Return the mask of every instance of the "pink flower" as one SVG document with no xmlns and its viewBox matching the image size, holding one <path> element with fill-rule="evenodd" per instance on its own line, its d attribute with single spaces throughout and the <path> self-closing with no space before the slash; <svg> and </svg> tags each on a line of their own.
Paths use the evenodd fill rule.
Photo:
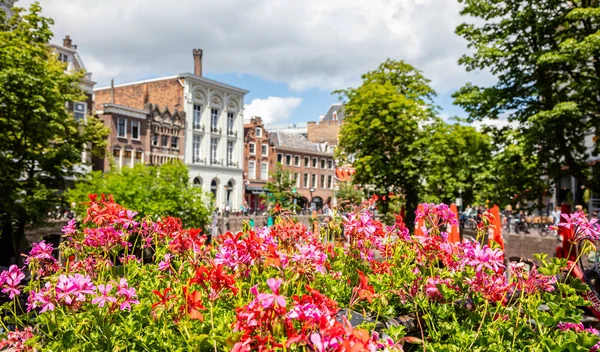
<svg viewBox="0 0 600 352">
<path fill-rule="evenodd" d="M 436 276 L 437 277 L 430 277 L 427 281 L 425 285 L 425 292 L 428 298 L 435 300 L 439 300 L 443 299 L 443 296 L 439 289 L 439 286 L 444 285 L 450 288 L 451 279 L 442 279 Z"/>
<path fill-rule="evenodd" d="M 460 262 L 460 267 L 470 266 L 475 267 L 475 271 L 480 271 L 485 268 L 497 273 L 500 268 L 504 268 L 503 259 L 503 253 L 499 248 L 492 249 L 485 245 L 481 247 L 478 241 L 466 241 L 458 246 L 462 249 L 462 252 Z"/>
<path fill-rule="evenodd" d="M 252 293 L 256 296 L 256 300 L 260 302 L 263 308 L 267 308 L 272 307 L 275 301 L 280 307 L 286 307 L 286 300 L 284 296 L 279 295 L 279 288 L 282 282 L 282 279 L 275 279 L 271 278 L 267 280 L 267 284 L 272 290 L 273 294 L 262 293 L 258 293 L 257 286 L 255 286 L 251 289 L 251 293 Z"/>
<path fill-rule="evenodd" d="M 27 304 L 27 312 L 31 311 L 36 308 L 41 307 L 40 314 L 48 310 L 52 312 L 55 308 L 54 300 L 51 294 L 52 289 L 51 284 L 47 282 L 44 288 L 37 292 L 33 290 L 30 293 Z"/>
<path fill-rule="evenodd" d="M 60 275 L 56 287 L 56 296 L 58 301 L 62 301 L 68 305 L 71 305 L 77 302 L 86 302 L 86 295 L 91 295 L 95 293 L 95 287 L 89 277 L 79 274 L 67 275 Z"/>
<path fill-rule="evenodd" d="M 169 254 L 165 254 L 164 259 L 164 260 L 158 263 L 158 269 L 162 271 L 168 270 L 170 267 L 172 255 L 168 253 Z"/>
<path fill-rule="evenodd" d="M 124 210 L 119 212 L 119 219 L 116 219 L 115 222 L 119 223 L 126 229 L 137 227 L 138 223 L 132 219 L 139 213 L 129 210 Z"/>
<path fill-rule="evenodd" d="M 2 292 L 9 294 L 9 298 L 12 299 L 16 296 L 20 294 L 18 287 L 20 283 L 25 277 L 22 271 L 15 265 L 11 265 L 8 271 L 3 271 L 0 275 L 0 285 L 2 288 Z"/>
<path fill-rule="evenodd" d="M 139 304 L 140 302 L 136 299 L 137 297 L 135 288 L 129 287 L 126 279 L 121 277 L 118 287 L 117 295 L 122 299 L 120 306 L 120 310 L 131 310 L 131 304 Z"/>
<path fill-rule="evenodd" d="M 421 203 L 421 211 L 418 209 L 415 213 L 416 215 L 415 220 L 415 224 L 420 220 L 424 220 L 424 222 L 429 224 L 433 228 L 439 229 L 443 226 L 448 225 L 456 225 L 458 222 L 455 214 L 450 209 L 447 204 L 441 204 L 437 205 L 433 204 Z"/>
<path fill-rule="evenodd" d="M 33 244 L 33 246 L 29 254 L 26 259 L 26 264 L 28 264 L 34 259 L 41 261 L 45 260 L 49 260 L 54 261 L 55 259 L 52 254 L 53 252 L 53 246 L 50 244 L 48 244 L 43 240 L 38 243 Z"/>
<path fill-rule="evenodd" d="M 10 350 L 15 352 L 34 351 L 33 347 L 29 346 L 25 346 L 25 342 L 30 339 L 34 337 L 32 327 L 27 327 L 21 331 L 20 330 L 10 331 L 6 333 L 6 337 L 0 341 L 0 349 L 8 348 Z"/>
<path fill-rule="evenodd" d="M 92 304 L 96 304 L 100 307 L 102 307 L 107 303 L 114 303 L 116 302 L 116 298 L 109 295 L 113 287 L 111 284 L 101 284 L 97 286 L 98 290 L 101 295 L 97 297 L 92 300 Z"/>
<path fill-rule="evenodd" d="M 63 234 L 66 236 L 70 236 L 76 233 L 77 231 L 75 227 L 76 225 L 76 220 L 74 219 L 70 220 L 69 219 L 68 225 L 63 227 L 62 230 Z"/>
</svg>

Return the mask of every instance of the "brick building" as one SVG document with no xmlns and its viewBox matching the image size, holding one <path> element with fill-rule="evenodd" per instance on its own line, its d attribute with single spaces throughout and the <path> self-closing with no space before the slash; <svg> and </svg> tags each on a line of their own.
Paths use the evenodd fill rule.
<svg viewBox="0 0 600 352">
<path fill-rule="evenodd" d="M 96 104 L 114 104 L 144 111 L 149 103 L 161 107 L 161 111 L 185 113 L 184 135 L 178 148 L 179 153 L 183 152 L 183 160 L 189 168 L 189 176 L 193 183 L 214 195 L 217 206 L 223 207 L 227 204 L 236 210 L 242 203 L 243 177 L 243 109 L 244 97 L 248 91 L 206 78 L 202 74 L 202 50 L 193 49 L 194 74 L 184 73 L 176 75 L 94 89 Z M 174 155 L 174 148 L 168 148 L 170 154 L 162 156 Z M 161 140 L 155 147 L 163 148 Z M 177 135 L 169 131 L 170 138 Z"/>
<path fill-rule="evenodd" d="M 318 210 L 324 205 L 332 202 L 334 198 L 335 176 L 335 162 L 333 158 L 333 150 L 328 147 L 326 143 L 317 143 L 311 142 L 304 136 L 300 134 L 280 132 L 271 132 L 268 137 L 274 149 L 275 157 L 275 162 L 281 163 L 284 169 L 290 172 L 292 177 L 296 181 L 295 186 L 300 199 L 299 207 L 309 207 L 312 202 Z"/>
<path fill-rule="evenodd" d="M 244 129 L 244 199 L 249 208 L 256 210 L 264 210 L 264 199 L 260 196 L 266 193 L 265 185 L 270 178 L 269 175 L 273 170 L 275 166 L 275 149 L 269 140 L 269 135 L 260 117 L 254 117 L 244 123 Z"/>
<path fill-rule="evenodd" d="M 109 157 L 95 162 L 95 170 L 109 171 L 112 162 L 117 169 L 126 166 L 132 167 L 137 163 L 158 165 L 176 160 L 184 160 L 184 149 L 185 113 L 176 110 L 172 113 L 166 108 L 161 110 L 157 105 L 148 104 L 144 110 L 111 103 L 100 104 L 97 111 L 98 116 L 111 131 L 108 142 Z"/>
</svg>

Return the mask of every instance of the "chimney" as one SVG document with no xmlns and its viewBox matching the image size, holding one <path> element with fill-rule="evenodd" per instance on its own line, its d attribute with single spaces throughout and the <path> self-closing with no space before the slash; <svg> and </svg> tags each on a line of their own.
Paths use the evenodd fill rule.
<svg viewBox="0 0 600 352">
<path fill-rule="evenodd" d="M 63 47 L 70 48 L 72 48 L 72 41 L 69 35 L 65 35 L 67 36 L 63 39 Z"/>
<path fill-rule="evenodd" d="M 194 65 L 194 74 L 197 76 L 202 76 L 202 57 L 203 53 L 202 49 L 193 49 Z"/>
<path fill-rule="evenodd" d="M 110 101 L 113 105 L 115 102 L 115 96 L 114 83 L 114 79 L 111 79 L 111 84 L 110 97 Z"/>
</svg>

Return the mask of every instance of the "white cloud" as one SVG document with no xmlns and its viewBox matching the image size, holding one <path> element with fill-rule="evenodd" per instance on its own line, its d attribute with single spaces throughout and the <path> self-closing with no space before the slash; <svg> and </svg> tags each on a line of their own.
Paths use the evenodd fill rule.
<svg viewBox="0 0 600 352">
<path fill-rule="evenodd" d="M 506 119 L 502 118 L 498 119 L 488 119 L 486 118 L 481 121 L 477 121 L 472 123 L 472 127 L 473 126 L 478 130 L 482 130 L 480 129 L 484 126 L 490 126 L 498 128 L 509 126 L 512 128 L 516 128 L 519 124 L 515 122 L 510 122 Z"/>
<path fill-rule="evenodd" d="M 301 98 L 293 97 L 278 97 L 270 96 L 265 99 L 254 99 L 244 107 L 244 114 L 246 118 L 257 116 L 261 117 L 264 123 L 282 122 L 288 119 L 292 112 L 301 104 L 302 100 Z"/>
<path fill-rule="evenodd" d="M 387 58 L 403 59 L 423 70 L 439 93 L 446 93 L 454 90 L 469 80 L 489 82 L 491 76 L 467 73 L 457 65 L 458 58 L 467 51 L 466 42 L 454 33 L 456 26 L 464 20 L 459 14 L 461 4 L 455 0 L 314 0 L 232 0 L 210 1 L 182 0 L 167 2 L 160 0 L 55 0 L 44 2 L 44 13 L 55 20 L 55 43 L 70 33 L 85 61 L 101 63 L 90 66 L 96 81 L 105 86 L 113 76 L 118 82 L 193 71 L 192 48 L 204 48 L 204 72 L 223 73 L 245 73 L 288 84 L 291 89 L 302 90 L 316 87 L 327 91 L 351 86 L 359 82 L 361 74 L 376 67 Z M 19 5 L 27 6 L 34 0 L 20 0 Z"/>
</svg>

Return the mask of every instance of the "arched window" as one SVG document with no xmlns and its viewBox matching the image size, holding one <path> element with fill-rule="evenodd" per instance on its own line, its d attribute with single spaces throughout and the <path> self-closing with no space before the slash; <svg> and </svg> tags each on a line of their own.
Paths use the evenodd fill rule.
<svg viewBox="0 0 600 352">
<path fill-rule="evenodd" d="M 201 178 L 197 177 L 195 177 L 193 181 L 193 186 L 196 187 L 201 187 L 202 183 L 202 182 Z"/>
<path fill-rule="evenodd" d="M 213 195 L 216 203 L 218 201 L 217 198 L 218 181 L 215 179 L 214 178 L 211 182 L 211 192 Z M 217 204 L 218 206 L 218 203 Z"/>
<path fill-rule="evenodd" d="M 232 196 L 234 188 L 234 184 L 232 180 L 229 180 L 225 188 L 226 192 L 226 204 L 230 206 L 231 206 Z"/>
</svg>

